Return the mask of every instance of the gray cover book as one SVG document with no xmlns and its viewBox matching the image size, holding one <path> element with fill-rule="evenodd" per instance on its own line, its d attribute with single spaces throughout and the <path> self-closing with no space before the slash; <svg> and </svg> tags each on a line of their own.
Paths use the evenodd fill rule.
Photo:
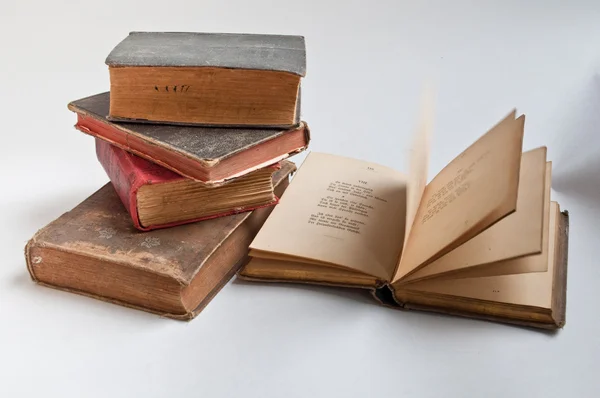
<svg viewBox="0 0 600 398">
<path fill-rule="evenodd" d="M 306 53 L 304 36 L 280 35 L 215 33 L 166 32 L 132 32 L 110 52 L 105 62 L 108 66 L 201 67 L 205 66 L 276 71 L 293 73 L 304 77 L 306 70 Z"/>
<path fill-rule="evenodd" d="M 281 139 L 301 129 L 305 137 L 305 145 L 301 148 L 287 148 L 285 143 L 281 141 L 278 156 L 282 159 L 304 150 L 310 141 L 310 133 L 306 124 L 302 122 L 296 127 L 288 129 L 229 128 L 128 123 L 116 123 L 107 119 L 109 109 L 110 93 L 106 92 L 71 102 L 68 106 L 70 110 L 85 118 L 93 120 L 94 125 L 88 126 L 79 119 L 76 128 L 85 133 L 112 143 L 117 146 L 187 177 L 203 181 L 203 171 L 217 168 L 221 162 L 249 150 L 255 150 L 261 144 Z M 174 159 L 170 160 L 155 157 L 158 149 L 169 152 Z M 194 167 L 187 171 L 180 168 L 183 161 L 193 163 Z"/>
</svg>

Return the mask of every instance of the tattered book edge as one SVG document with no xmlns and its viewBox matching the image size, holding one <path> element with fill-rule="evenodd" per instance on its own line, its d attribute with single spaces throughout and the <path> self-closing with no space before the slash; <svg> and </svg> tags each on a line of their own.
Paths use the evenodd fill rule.
<svg viewBox="0 0 600 398">
<path fill-rule="evenodd" d="M 557 305 L 558 315 L 555 320 L 558 328 L 562 328 L 566 323 L 567 290 L 568 258 L 569 225 L 570 220 L 568 210 L 562 210 L 559 225 L 559 233 L 561 237 L 558 244 L 556 256 L 559 261 L 561 266 L 558 268 L 557 272 L 556 281 L 561 288 L 554 290 L 558 292 Z"/>
<path fill-rule="evenodd" d="M 104 296 L 95 294 L 80 290 L 51 284 L 37 280 L 33 274 L 31 268 L 29 271 L 33 281 L 37 284 L 41 286 L 47 287 L 66 292 L 73 293 L 110 303 L 133 309 L 139 310 L 161 316 L 167 318 L 184 321 L 189 321 L 195 318 L 210 302 L 217 294 L 231 279 L 247 259 L 242 259 L 229 270 L 214 289 L 204 298 L 200 302 L 194 309 L 184 313 L 172 313 L 138 305 Z M 29 269 L 29 255 L 26 256 Z"/>
<path fill-rule="evenodd" d="M 107 115 L 106 120 L 116 123 L 121 123 L 125 124 L 129 123 L 134 124 L 149 124 L 171 126 L 205 127 L 214 128 L 216 127 L 221 128 L 229 128 L 234 129 L 234 128 L 257 129 L 273 129 L 292 130 L 298 128 L 300 125 L 300 121 L 296 121 L 292 124 L 259 124 L 261 125 L 253 124 L 219 124 L 201 123 L 179 122 L 155 120 L 128 118 L 119 116 Z"/>
<path fill-rule="evenodd" d="M 208 187 L 217 187 L 222 186 L 244 175 L 246 175 L 259 169 L 256 167 L 246 170 L 246 172 L 236 174 L 221 180 L 201 180 L 190 175 L 158 159 L 109 139 L 107 137 L 98 134 L 84 126 L 77 124 L 74 127 L 78 130 L 93 137 L 107 142 L 114 146 L 136 155 L 174 172 L 186 178 L 191 179 Z M 306 150 L 308 147 L 308 141 L 306 145 L 288 153 L 269 160 L 263 163 L 260 168 L 270 167 L 291 157 Z M 195 161 L 195 158 L 187 158 L 190 160 Z M 213 164 L 208 167 L 211 168 L 217 164 Z"/>
<path fill-rule="evenodd" d="M 73 248 L 66 248 L 62 246 L 47 242 L 37 240 L 36 236 L 53 223 L 50 224 L 38 231 L 34 237 L 30 239 L 25 248 L 25 254 L 27 266 L 30 274 L 35 282 L 39 282 L 35 274 L 31 261 L 35 261 L 31 257 L 30 252 L 33 247 L 46 248 L 66 253 L 71 253 L 95 259 L 104 262 L 108 262 L 122 266 L 131 269 L 146 272 L 163 277 L 169 278 L 173 280 L 183 287 L 189 285 L 195 276 L 197 272 L 192 276 L 189 281 L 182 275 L 178 273 L 167 273 L 158 271 L 154 269 L 142 266 L 138 264 L 134 265 L 125 261 L 116 261 L 112 258 L 108 256 L 90 252 L 74 250 Z M 199 270 L 215 251 L 205 257 L 203 263 L 197 268 Z M 226 240 L 232 234 L 230 233 L 222 240 Z M 234 231 L 240 224 L 231 230 Z M 247 217 L 240 221 L 243 223 Z"/>
<path fill-rule="evenodd" d="M 87 97 L 68 103 L 68 109 L 76 114 L 80 117 L 93 119 L 97 123 L 105 124 L 109 128 L 114 128 L 127 135 L 132 135 L 149 145 L 155 146 L 167 149 L 192 161 L 201 163 L 203 167 L 209 169 L 216 166 L 222 161 L 230 157 L 249 149 L 250 148 L 242 148 L 235 152 L 232 152 L 218 158 L 205 158 L 195 157 L 184 151 L 182 151 L 178 148 L 139 134 L 125 126 L 128 124 L 118 124 L 78 106 L 76 102 L 86 99 L 91 97 Z M 108 142 L 131 153 L 138 155 L 188 178 L 193 179 L 193 177 L 183 174 L 179 171 L 157 159 L 149 157 L 145 154 L 115 142 L 82 125 L 80 120 L 73 126 L 78 130 L 86 134 Z M 306 138 L 306 145 L 303 147 L 289 153 L 280 161 L 301 152 L 308 148 L 310 141 L 310 131 L 307 123 L 301 120 L 297 125 L 284 131 L 282 130 L 278 136 L 289 134 L 297 130 L 303 130 Z M 250 149 L 259 145 L 270 141 L 277 137 L 270 136 L 260 141 L 255 142 Z M 195 179 L 208 185 L 222 183 L 227 180 L 214 182 L 208 181 L 203 181 Z"/>
<path fill-rule="evenodd" d="M 143 226 L 139 221 L 139 213 L 134 221 L 132 217 L 134 227 L 139 230 L 145 232 L 177 226 L 223 217 L 240 214 L 253 211 L 259 209 L 273 206 L 278 204 L 280 199 L 274 194 L 274 199 L 268 203 L 255 206 L 241 207 L 220 213 L 196 218 L 187 220 L 166 223 L 147 226 Z M 137 207 L 136 212 L 137 214 Z"/>
</svg>

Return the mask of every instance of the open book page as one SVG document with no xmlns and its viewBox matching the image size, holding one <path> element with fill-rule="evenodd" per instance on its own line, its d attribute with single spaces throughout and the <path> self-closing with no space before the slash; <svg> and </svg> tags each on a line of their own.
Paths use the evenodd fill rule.
<svg viewBox="0 0 600 398">
<path fill-rule="evenodd" d="M 442 170 L 426 187 L 412 228 L 396 271 L 394 280 L 400 279 L 455 248 L 480 233 L 505 216 L 515 211 L 521 158 L 524 121 L 524 115 L 515 120 L 513 112 L 479 139 Z"/>
<path fill-rule="evenodd" d="M 420 202 L 427 183 L 430 147 L 430 140 L 433 122 L 433 94 L 429 91 L 425 91 L 418 126 L 414 136 L 410 154 L 410 159 L 407 189 L 407 198 L 406 225 L 404 239 L 404 245 L 406 244 L 409 233 L 415 219 Z"/>
<path fill-rule="evenodd" d="M 494 276 L 477 278 L 467 278 L 447 280 L 433 279 L 414 283 L 401 287 L 404 289 L 439 294 L 520 305 L 525 305 L 544 308 L 551 308 L 552 302 L 552 292 L 555 262 L 555 251 L 557 235 L 557 226 L 559 214 L 559 208 L 556 202 L 552 202 L 549 221 L 549 243 L 542 254 L 532 256 L 546 262 L 547 271 L 522 274 Z M 522 261 L 525 259 L 518 259 L 513 261 Z"/>
<path fill-rule="evenodd" d="M 473 267 L 482 266 L 480 272 L 484 273 L 487 265 L 510 259 L 542 252 L 542 242 L 544 227 L 544 218 L 548 218 L 550 198 L 550 187 L 546 183 L 546 148 L 542 147 L 522 154 L 517 203 L 517 210 L 489 228 L 445 255 L 404 278 L 401 282 L 407 282 L 430 277 L 439 276 L 446 273 L 456 274 Z"/>
<path fill-rule="evenodd" d="M 250 246 L 250 256 L 258 258 L 275 254 L 279 258 L 287 257 L 291 260 L 301 262 L 305 260 L 343 267 L 389 281 L 392 275 L 402 248 L 406 210 L 406 176 L 390 168 L 367 162 L 338 156 L 312 152 L 307 157 L 283 196 Z"/>
<path fill-rule="evenodd" d="M 487 265 L 466 269 L 436 277 L 434 278 L 447 279 L 470 278 L 493 276 L 518 274 L 522 273 L 543 272 L 547 270 L 548 263 L 546 258 L 549 241 L 550 217 L 551 199 L 551 162 L 546 162 L 545 192 L 542 231 L 542 247 L 540 255 L 531 255 L 493 263 Z M 422 268 L 425 270 L 430 266 Z M 420 273 L 418 270 L 415 274 Z M 406 282 L 403 279 L 402 283 Z M 490 230 L 495 227 L 494 225 Z"/>
</svg>

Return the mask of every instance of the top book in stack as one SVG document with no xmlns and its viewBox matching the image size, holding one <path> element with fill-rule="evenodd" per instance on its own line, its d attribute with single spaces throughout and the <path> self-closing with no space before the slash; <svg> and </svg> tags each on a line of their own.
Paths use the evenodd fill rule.
<svg viewBox="0 0 600 398">
<path fill-rule="evenodd" d="M 125 121 L 216 126 L 290 127 L 300 123 L 300 81 L 306 71 L 306 57 L 304 37 L 298 36 L 245 34 L 157 32 L 133 32 L 112 50 L 106 60 L 110 73 L 110 104 L 109 119 L 116 121 Z"/>
</svg>

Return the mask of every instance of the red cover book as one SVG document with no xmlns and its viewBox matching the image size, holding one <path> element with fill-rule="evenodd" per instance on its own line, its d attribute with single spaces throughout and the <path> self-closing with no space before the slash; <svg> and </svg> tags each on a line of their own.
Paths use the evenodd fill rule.
<svg viewBox="0 0 600 398">
<path fill-rule="evenodd" d="M 108 175 L 117 193 L 130 215 L 135 228 L 144 231 L 167 227 L 240 213 L 276 204 L 279 200 L 273 192 L 272 198 L 268 203 L 250 206 L 237 206 L 227 211 L 214 214 L 209 214 L 198 217 L 152 225 L 143 225 L 138 214 L 138 192 L 143 185 L 153 185 L 169 183 L 176 183 L 187 179 L 171 171 L 112 145 L 100 139 L 96 139 L 96 151 L 98 159 Z M 198 185 L 197 189 L 221 190 L 223 186 L 208 188 L 200 182 L 190 181 Z M 271 174 L 282 168 L 281 164 L 276 164 L 269 167 Z M 289 174 L 290 165 L 295 169 L 293 163 L 285 162 L 285 171 Z M 248 178 L 241 176 L 237 181 Z"/>
</svg>

